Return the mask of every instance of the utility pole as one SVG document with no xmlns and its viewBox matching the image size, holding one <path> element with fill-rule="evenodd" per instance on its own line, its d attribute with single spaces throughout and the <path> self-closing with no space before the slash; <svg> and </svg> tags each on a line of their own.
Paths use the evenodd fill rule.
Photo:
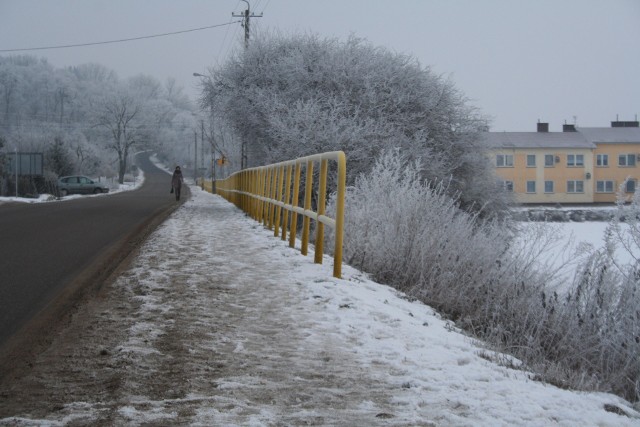
<svg viewBox="0 0 640 427">
<path fill-rule="evenodd" d="M 215 139 L 214 122 L 214 118 L 213 109 L 211 109 L 210 112 L 211 130 L 210 134 L 211 156 L 211 168 L 212 190 L 212 194 L 216 194 L 216 165 L 215 154 L 216 150 Z"/>
<path fill-rule="evenodd" d="M 232 17 L 239 17 L 243 18 L 243 25 L 245 32 L 245 36 L 244 41 L 245 45 L 245 49 L 247 49 L 249 45 L 250 31 L 250 18 L 255 17 L 255 18 L 264 16 L 263 14 L 257 15 L 250 12 L 250 3 L 246 0 L 241 0 L 247 3 L 247 8 L 243 13 L 237 14 L 232 12 Z"/>
<path fill-rule="evenodd" d="M 201 119 L 201 168 L 200 168 L 202 176 L 201 186 L 204 190 L 204 137 L 204 121 L 205 120 Z"/>
<path fill-rule="evenodd" d="M 197 183 L 197 167 L 198 169 L 197 160 L 197 131 L 194 131 L 194 156 L 195 154 L 194 163 L 194 183 Z"/>
<path fill-rule="evenodd" d="M 244 46 L 246 51 L 249 47 L 250 31 L 250 18 L 255 17 L 255 18 L 264 16 L 263 14 L 257 15 L 250 12 L 250 5 L 248 0 L 241 0 L 247 3 L 247 8 L 244 12 L 240 14 L 236 14 L 232 12 L 232 17 L 239 17 L 243 18 L 243 25 L 245 32 L 244 42 L 245 46 Z M 247 151 L 246 136 L 242 135 L 241 148 L 241 170 L 245 169 L 247 166 Z"/>
<path fill-rule="evenodd" d="M 15 150 L 15 189 L 16 197 L 18 197 L 18 169 L 19 165 L 18 158 L 18 149 L 16 145 Z"/>
</svg>

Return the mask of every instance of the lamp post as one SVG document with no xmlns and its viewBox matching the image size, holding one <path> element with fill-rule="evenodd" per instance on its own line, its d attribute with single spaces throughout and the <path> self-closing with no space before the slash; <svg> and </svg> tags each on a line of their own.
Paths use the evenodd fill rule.
<svg viewBox="0 0 640 427">
<path fill-rule="evenodd" d="M 213 140 L 213 130 L 210 141 L 211 147 L 211 162 L 212 184 L 212 193 L 215 195 L 216 191 L 215 154 L 216 148 L 215 144 Z M 208 78 L 208 76 L 195 72 L 193 74 L 194 77 L 203 78 Z M 204 144 L 204 123 L 205 122 L 201 121 L 202 129 L 202 147 Z M 211 115 L 213 120 L 213 115 L 211 110 Z M 203 156 L 202 160 L 204 160 L 204 152 Z"/>
<path fill-rule="evenodd" d="M 195 154 L 194 175 L 194 179 L 197 183 L 198 170 L 197 157 L 197 135 L 195 139 L 195 144 L 194 148 Z M 199 73 L 194 72 L 193 75 L 195 77 L 206 77 L 206 76 Z M 203 142 L 204 137 L 203 124 L 202 126 L 202 133 L 201 137 Z M 203 149 L 203 147 L 200 148 Z M 204 185 L 204 183 L 201 184 Z"/>
<path fill-rule="evenodd" d="M 16 145 L 15 150 L 15 189 L 16 197 L 18 197 L 18 149 Z"/>
</svg>

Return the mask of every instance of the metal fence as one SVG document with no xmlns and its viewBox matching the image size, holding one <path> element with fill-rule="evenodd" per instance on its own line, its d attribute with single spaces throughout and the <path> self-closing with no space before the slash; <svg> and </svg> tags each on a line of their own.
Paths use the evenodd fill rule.
<svg viewBox="0 0 640 427">
<path fill-rule="evenodd" d="M 216 192 L 246 212 L 252 217 L 274 231 L 274 236 L 280 236 L 283 241 L 289 238 L 289 246 L 294 248 L 298 225 L 298 215 L 303 217 L 301 236 L 301 253 L 307 256 L 310 233 L 310 220 L 315 221 L 315 247 L 314 262 L 322 263 L 325 236 L 323 227 L 327 226 L 334 230 L 334 263 L 333 276 L 341 278 L 344 212 L 345 204 L 346 160 L 344 152 L 336 151 L 309 156 L 265 166 L 247 169 L 235 173 L 226 179 L 214 181 Z M 327 186 L 330 161 L 335 163 L 335 181 L 336 201 L 336 210 L 334 219 L 326 215 Z M 207 180 L 202 187 L 211 192 L 214 184 Z M 319 165 L 318 181 L 314 185 L 314 166 Z M 312 195 L 315 195 L 314 204 L 316 210 L 312 209 Z M 299 187 L 304 182 L 304 190 Z M 303 169 L 305 173 L 303 182 L 302 175 Z"/>
</svg>

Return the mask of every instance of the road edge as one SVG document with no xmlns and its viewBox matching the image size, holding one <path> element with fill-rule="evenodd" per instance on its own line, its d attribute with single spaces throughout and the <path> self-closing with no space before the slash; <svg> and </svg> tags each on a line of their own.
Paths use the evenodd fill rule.
<svg viewBox="0 0 640 427">
<path fill-rule="evenodd" d="M 110 246 L 66 286 L 42 309 L 29 321 L 11 336 L 0 349 L 0 383 L 21 377 L 32 368 L 34 360 L 51 345 L 57 336 L 70 325 L 79 309 L 95 298 L 116 279 L 131 263 L 138 253 L 142 245 L 155 230 L 172 214 L 188 201 L 191 197 L 190 189 L 186 185 L 187 191 L 181 201 L 166 208 L 160 209 L 144 221 L 130 233 Z"/>
</svg>

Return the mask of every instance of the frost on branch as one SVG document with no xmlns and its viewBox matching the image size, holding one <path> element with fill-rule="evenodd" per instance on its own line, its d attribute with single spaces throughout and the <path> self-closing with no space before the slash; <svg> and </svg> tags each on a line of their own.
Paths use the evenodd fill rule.
<svg viewBox="0 0 640 427">
<path fill-rule="evenodd" d="M 397 148 L 409 159 L 423 159 L 420 175 L 424 180 L 448 182 L 446 192 L 456 194 L 462 207 L 480 211 L 485 216 L 502 211 L 507 203 L 504 192 L 498 190 L 493 173 L 484 149 L 477 141 L 479 132 L 486 128 L 487 121 L 465 98 L 450 80 L 443 78 L 420 64 L 411 56 L 394 53 L 355 37 L 346 40 L 324 39 L 312 35 L 292 36 L 262 35 L 245 51 L 240 52 L 219 69 L 213 69 L 203 88 L 202 105 L 214 111 L 220 120 L 235 130 L 248 156 L 248 166 L 261 165 L 328 151 L 344 150 L 348 160 L 348 183 L 353 184 L 357 176 L 371 170 L 374 161 L 384 149 Z"/>
</svg>

